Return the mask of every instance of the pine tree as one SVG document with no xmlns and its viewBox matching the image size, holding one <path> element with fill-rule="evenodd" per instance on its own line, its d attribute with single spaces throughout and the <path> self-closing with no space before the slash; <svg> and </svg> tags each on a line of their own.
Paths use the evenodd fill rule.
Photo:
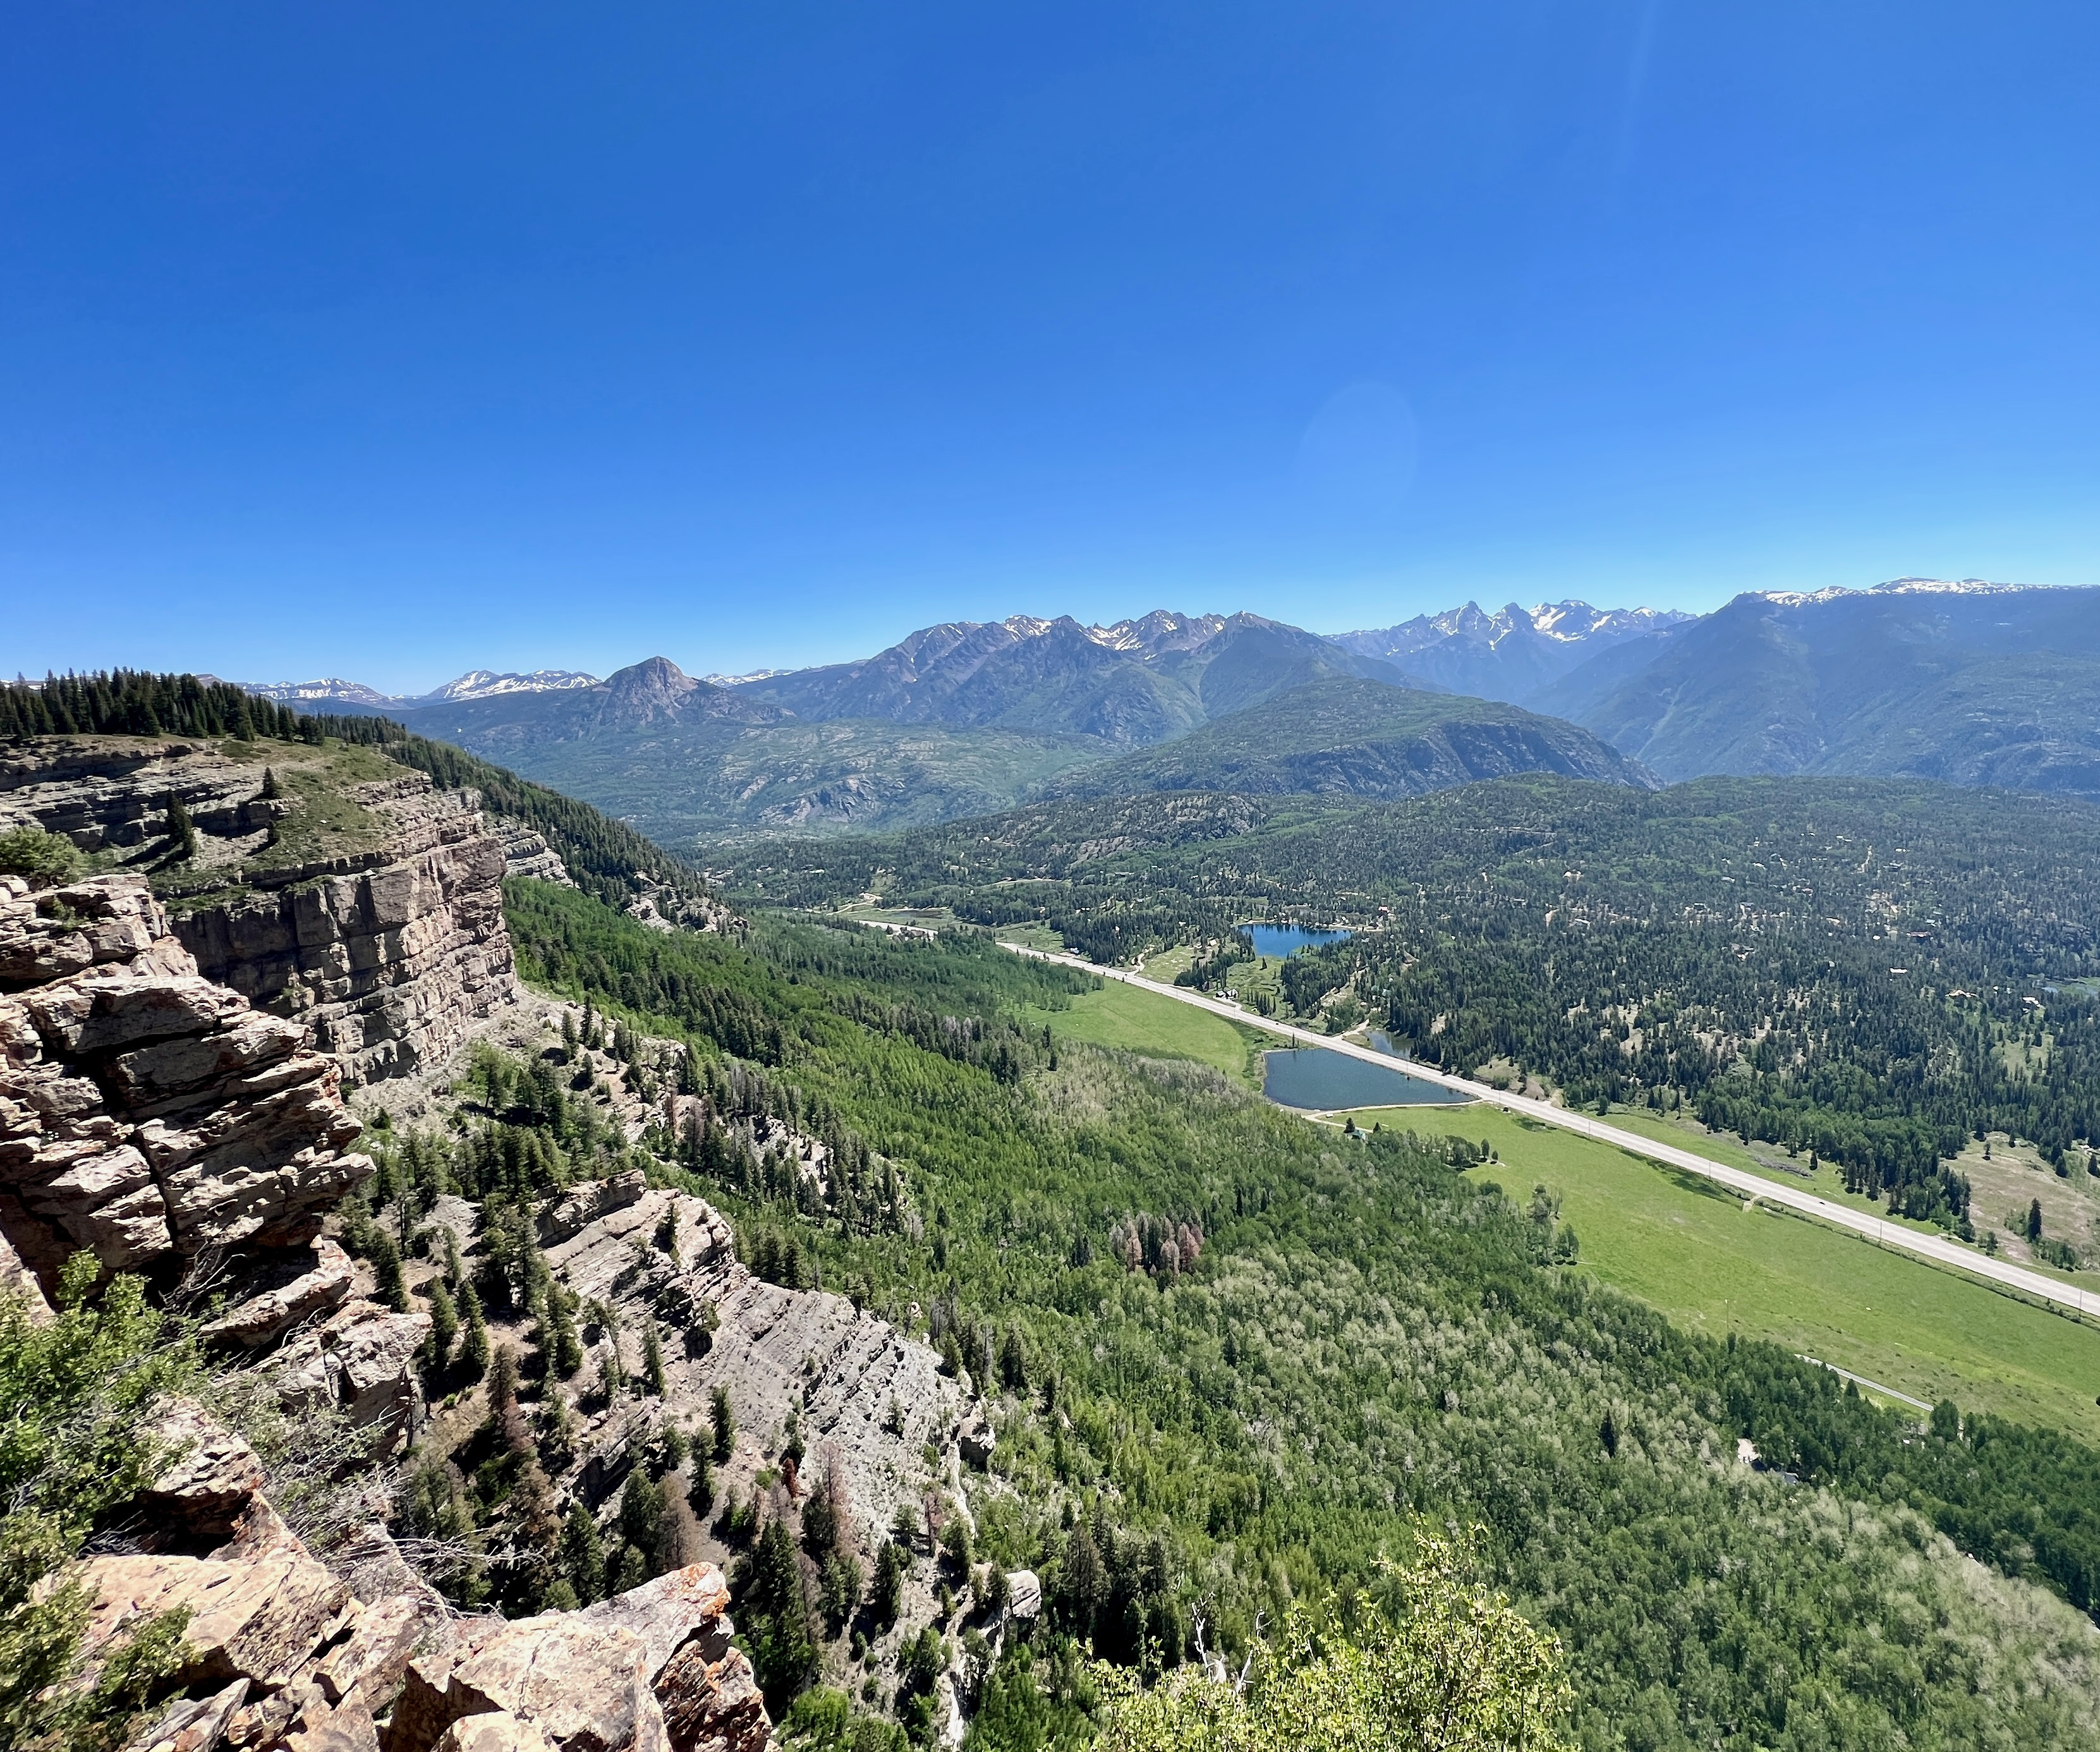
<svg viewBox="0 0 2100 1752">
<path fill-rule="evenodd" d="M 644 1317 L 642 1377 L 650 1395 L 661 1398 L 666 1392 L 666 1379 L 659 1333 L 654 1318 Z"/>
<path fill-rule="evenodd" d="M 708 1454 L 695 1448 L 690 1456 L 690 1481 L 687 1490 L 687 1501 L 695 1515 L 704 1516 L 712 1509 L 714 1499 L 714 1481 L 711 1461 Z"/>
<path fill-rule="evenodd" d="M 580 1501 L 571 1501 L 562 1529 L 560 1552 L 563 1569 L 579 1600 L 587 1604 L 600 1598 L 603 1591 L 605 1556 L 603 1544 L 595 1522 L 588 1508 Z"/>
<path fill-rule="evenodd" d="M 735 1419 L 728 1394 L 724 1388 L 716 1387 L 711 1397 L 711 1417 L 712 1429 L 712 1457 L 717 1463 L 726 1463 L 733 1455 L 735 1434 Z"/>
<path fill-rule="evenodd" d="M 895 1622 L 902 1607 L 902 1584 L 911 1569 L 910 1556 L 894 1538 L 885 1541 L 877 1555 L 875 1576 L 869 1597 L 869 1608 L 876 1626 L 885 1629 Z"/>
<path fill-rule="evenodd" d="M 470 1381 L 479 1381 L 488 1370 L 490 1348 L 481 1301 L 471 1282 L 461 1283 L 459 1299 L 464 1331 L 459 1359 Z"/>
<path fill-rule="evenodd" d="M 398 1313 L 408 1312 L 399 1252 L 391 1236 L 382 1229 L 373 1229 L 371 1256 L 375 1273 L 377 1299 Z"/>
<path fill-rule="evenodd" d="M 168 835 L 173 843 L 173 855 L 179 859 L 194 858 L 198 849 L 197 837 L 192 819 L 181 799 L 171 791 L 165 797 L 165 809 Z"/>
<path fill-rule="evenodd" d="M 430 1293 L 431 1325 L 430 1340 L 431 1358 L 435 1368 L 442 1372 L 449 1360 L 451 1347 L 460 1326 L 457 1307 L 442 1278 L 433 1281 Z"/>
<path fill-rule="evenodd" d="M 2041 1208 L 2038 1200 L 2032 1201 L 2025 1226 L 2027 1239 L 2031 1242 L 2038 1241 L 2041 1238 L 2043 1225 Z"/>
<path fill-rule="evenodd" d="M 738 1624 L 749 1645 L 754 1671 L 771 1707 L 777 1710 L 807 1683 L 816 1659 L 799 1558 L 785 1522 L 777 1519 L 766 1525 L 752 1552 L 738 1565 L 735 1582 L 735 1610 Z"/>
</svg>

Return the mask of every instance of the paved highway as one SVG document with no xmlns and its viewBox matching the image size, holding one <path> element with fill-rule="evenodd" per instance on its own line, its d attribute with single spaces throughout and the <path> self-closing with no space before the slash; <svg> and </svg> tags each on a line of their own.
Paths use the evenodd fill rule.
<svg viewBox="0 0 2100 1752">
<path fill-rule="evenodd" d="M 1708 1178 L 1749 1198 L 1800 1212 L 1892 1248 L 1987 1279 L 2080 1315 L 2100 1315 L 2100 1293 L 2089 1292 L 1980 1251 L 1942 1234 L 1919 1232 L 1736 1167 L 1612 1125 L 1603 1119 L 1505 1092 L 1408 1060 L 1406 1073 L 1511 1111 Z M 1392 1055 L 1260 1016 L 1193 990 L 1163 985 L 1127 971 L 1096 965 L 1080 958 L 1004 942 L 1010 951 L 1131 984 L 1304 1045 L 1322 1048 L 1393 1069 L 1396 1061 Z"/>
</svg>

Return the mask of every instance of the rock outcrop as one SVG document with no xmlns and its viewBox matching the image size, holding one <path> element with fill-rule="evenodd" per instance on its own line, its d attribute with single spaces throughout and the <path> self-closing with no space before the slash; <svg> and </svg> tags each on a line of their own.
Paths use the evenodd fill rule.
<svg viewBox="0 0 2100 1752">
<path fill-rule="evenodd" d="M 353 1580 L 318 1560 L 276 1516 L 261 1493 L 261 1470 L 246 1446 L 188 1405 L 166 1408 L 160 1432 L 189 1443 L 140 1501 L 167 1530 L 158 1550 L 90 1559 L 77 1573 L 92 1605 L 84 1637 L 90 1678 L 126 1631 L 161 1612 L 186 1611 L 183 1663 L 150 1728 L 132 1742 L 142 1752 L 764 1752 L 772 1730 L 748 1660 L 733 1646 L 726 1584 L 715 1565 L 692 1564 L 586 1609 L 513 1622 L 461 1618 L 406 1569 L 383 1531 L 368 1529 Z"/>
<path fill-rule="evenodd" d="M 399 766 L 377 752 L 122 737 L 49 738 L 0 752 L 0 829 L 29 823 L 65 836 L 82 850 L 157 868 L 173 846 L 169 801 L 180 800 L 195 826 L 196 848 L 179 868 L 188 895 L 174 909 L 174 929 L 201 973 L 272 1016 L 307 1025 L 317 1049 L 335 1055 L 351 1087 L 434 1067 L 453 1055 L 482 1021 L 518 1000 L 518 991 L 501 899 L 510 846 L 484 826 L 478 792 L 437 790 L 427 774 Z M 560 861 L 540 841 L 532 873 L 554 880 Z"/>
<path fill-rule="evenodd" d="M 752 1436 L 721 1473 L 722 1489 L 750 1493 L 765 1464 L 765 1449 L 794 1418 L 806 1450 L 805 1473 L 837 1466 L 854 1543 L 871 1554 L 902 1508 L 920 1514 L 925 1486 L 955 1483 L 968 1396 L 962 1384 L 941 1375 L 936 1353 L 840 1295 L 788 1289 L 761 1280 L 737 1260 L 727 1222 L 704 1200 L 672 1189 L 649 1189 L 640 1171 L 577 1188 L 542 1213 L 539 1233 L 550 1271 L 580 1299 L 615 1309 L 624 1332 L 624 1367 L 633 1369 L 641 1324 L 653 1319 L 664 1333 L 664 1394 L 642 1402 L 577 1411 L 585 1432 L 572 1471 L 558 1482 L 596 1505 L 618 1489 L 638 1441 L 666 1419 L 695 1425 L 704 1420 L 716 1387 L 728 1392 L 739 1428 Z M 929 1445 L 942 1456 L 936 1478 L 928 1479 L 924 1455 Z M 609 1330 L 596 1348 L 622 1342 Z"/>
<path fill-rule="evenodd" d="M 538 831 L 514 818 L 496 816 L 492 820 L 492 829 L 502 844 L 505 857 L 505 876 L 546 881 L 568 887 L 576 886 L 562 859 Z"/>
<path fill-rule="evenodd" d="M 311 1025 L 317 1046 L 339 1059 L 347 1081 L 360 1085 L 436 1066 L 455 1053 L 479 1022 L 518 998 L 512 951 L 502 912 L 503 843 L 484 831 L 476 792 L 435 790 L 426 774 L 357 787 L 355 801 L 390 823 L 386 845 L 368 867 L 341 872 L 303 866 L 251 876 L 248 895 L 179 916 L 175 928 L 205 974 L 239 991 L 258 1007 Z"/>
<path fill-rule="evenodd" d="M 13 1253 L 50 1290 L 66 1256 L 86 1247 L 110 1270 L 135 1270 L 170 1279 L 205 1256 L 310 1256 L 324 1213 L 373 1170 L 368 1159 L 348 1150 L 361 1128 L 340 1100 L 341 1071 L 333 1058 L 312 1050 L 302 1025 L 256 1011 L 239 995 L 199 976 L 191 955 L 170 935 L 165 913 L 138 878 L 109 875 L 33 894 L 20 877 L 0 876 L 0 1229 Z"/>
</svg>

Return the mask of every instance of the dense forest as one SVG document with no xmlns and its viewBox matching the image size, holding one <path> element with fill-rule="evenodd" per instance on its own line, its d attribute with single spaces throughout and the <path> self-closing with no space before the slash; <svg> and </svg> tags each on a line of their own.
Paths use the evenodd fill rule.
<svg viewBox="0 0 2100 1752">
<path fill-rule="evenodd" d="M 428 773 L 441 789 L 479 789 L 490 810 L 527 823 L 546 837 L 579 885 L 619 905 L 652 888 L 694 898 L 708 892 L 698 872 L 624 823 L 584 803 L 533 783 L 463 750 L 415 735 L 392 720 L 368 714 L 303 714 L 227 683 L 188 674 L 159 674 L 121 669 L 0 684 L 0 735 L 16 739 L 40 735 L 90 734 L 290 740 L 318 744 L 327 739 L 382 748 L 390 759 Z"/>
<path fill-rule="evenodd" d="M 1007 1673 L 974 1730 L 979 1748 L 1037 1748 L 1084 1702 L 1056 1651 L 1087 1644 L 1117 1662 L 1188 1657 L 1197 1610 L 1235 1648 L 1288 1602 L 1378 1598 L 1380 1551 L 1404 1554 L 1423 1516 L 1481 1523 L 1481 1561 L 1566 1650 L 1586 1745 L 2071 1744 L 2090 1727 L 2085 1631 L 1978 1584 L 1939 1538 L 2092 1612 L 2100 1595 L 2100 1456 L 2071 1438 L 1943 1406 L 1925 1426 L 1870 1405 L 1831 1375 L 1769 1346 L 1692 1336 L 1570 1268 L 1549 1205 L 1455 1168 L 1477 1153 L 1441 1141 L 1320 1132 L 1198 1068 L 1048 1044 L 1026 1020 L 1086 977 L 1009 956 L 968 933 L 928 942 L 761 919 L 746 941 L 649 933 L 584 895 L 519 881 L 508 893 L 522 968 L 535 983 L 591 1001 L 613 1026 L 680 1043 L 677 1071 L 727 1105 L 756 1098 L 810 1117 L 894 1170 L 917 1221 L 874 1220 L 752 1174 L 748 1163 L 658 1137 L 655 1173 L 701 1190 L 779 1262 L 788 1237 L 805 1270 L 917 1331 L 1000 1398 L 999 1470 L 1012 1489 L 982 1498 L 978 1555 L 1044 1576 L 1051 1622 L 1022 1681 Z M 549 1133 L 547 1172 L 586 1172 L 571 1119 L 528 1092 L 508 1096 L 505 1126 Z M 748 1567 L 739 1608 L 762 1643 L 778 1611 L 817 1613 Z M 501 1176 L 474 1180 L 483 1199 L 532 1194 Z M 1736 1465 L 1737 1438 L 1753 1440 L 1773 1470 Z"/>
<path fill-rule="evenodd" d="M 756 899 L 829 904 L 872 887 L 897 904 L 942 905 L 986 925 L 1045 921 L 1089 956 L 1116 960 L 1180 942 L 1228 941 L 1245 920 L 1290 917 L 1352 924 L 1356 936 L 1292 961 L 1283 988 L 1297 1012 L 1315 1015 L 1346 993 L 1415 1056 L 1468 1075 L 1492 1066 L 1543 1079 L 1575 1101 L 1691 1106 L 1706 1123 L 1815 1153 L 1908 1215 L 1962 1226 L 1967 1188 L 1945 1164 L 1968 1137 L 1995 1130 L 2033 1141 L 2059 1169 L 2083 1171 L 2100 1136 L 2100 813 L 2079 803 L 1908 782 L 1714 779 L 1652 793 L 1533 777 L 1380 805 L 1194 796 L 1065 806 L 864 843 L 751 849 L 730 879 Z"/>
</svg>

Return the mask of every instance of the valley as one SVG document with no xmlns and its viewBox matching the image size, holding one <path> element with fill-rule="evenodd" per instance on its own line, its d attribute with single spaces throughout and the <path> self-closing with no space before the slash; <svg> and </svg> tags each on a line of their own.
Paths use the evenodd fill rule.
<svg viewBox="0 0 2100 1752">
<path fill-rule="evenodd" d="M 2086 1196 L 2054 1169 L 2083 1140 L 2085 818 L 2075 803 L 1790 779 L 1674 788 L 1537 770 L 1401 797 L 1159 792 L 1067 799 L 908 832 L 726 845 L 716 883 L 590 806 L 370 713 L 315 719 L 169 677 L 6 696 L 8 711 L 71 714 L 9 747 L 0 845 L 12 863 L 0 1003 L 42 1020 L 9 1035 L 9 1089 L 95 1089 L 90 1130 L 11 1093 L 0 1216 L 23 1322 L 85 1269 L 113 1296 L 175 1297 L 190 1249 L 226 1251 L 219 1323 L 193 1335 L 179 1298 L 141 1318 L 196 1405 L 258 1458 L 236 1519 L 280 1512 L 318 1599 L 390 1552 L 347 1641 L 259 1644 L 224 1718 L 259 1748 L 333 1724 L 430 1752 L 456 1714 L 553 1723 L 547 1701 L 473 1690 L 490 1660 L 545 1660 L 629 1625 L 664 1653 L 626 1708 L 693 1752 L 838 1721 L 864 1746 L 1083 1743 L 1101 1719 L 1084 1662 L 1190 1657 L 1193 1627 L 1245 1651 L 1269 1614 L 1427 1548 L 1432 1517 L 1472 1526 L 1473 1562 L 1554 1644 L 1576 1737 L 1608 1745 L 1663 1710 L 1688 1739 L 1749 1746 L 1779 1684 L 1789 1721 L 1842 1739 L 1862 1723 L 2079 1745 L 2093 1725 L 2094 1329 L 2039 1304 L 2082 1295 L 2079 1273 L 1991 1257 L 1920 1194 L 1957 1184 L 1851 1148 L 1842 1127 L 1921 1097 L 1894 1048 L 1916 1037 L 1941 1101 L 1976 1102 L 1979 1200 L 2048 1175 L 2052 1239 Z M 142 991 L 207 991 L 230 1040 L 303 1041 L 329 1167 L 272 1119 L 296 1190 L 279 1225 L 141 1243 L 123 1179 L 67 1178 L 80 1148 L 166 1149 L 130 1059 L 51 1021 L 143 977 L 67 960 L 105 896 L 161 923 Z M 1262 1098 L 1260 1052 L 1278 1037 L 1341 1052 L 1376 1026 L 1472 1102 L 1299 1115 Z M 73 1521 L 86 1587 L 165 1601 L 255 1560 L 215 1521 L 172 1544 L 117 1533 L 142 1472 Z M 578 686 L 548 708 L 658 735 L 702 694 L 665 666 L 613 698 Z M 1348 676 L 1311 683 L 1316 721 L 1414 734 L 1423 694 Z M 295 1484 L 320 1436 L 360 1459 L 355 1505 L 311 1508 Z M 1762 1120 L 1813 1111 L 1818 1176 L 1850 1177 L 1821 1212 Z M 201 1070 L 223 1125 L 278 1111 L 223 1046 Z M 161 1714 L 218 1707 L 218 1668 L 173 1662 L 139 1695 Z M 1237 934 L 1247 919 L 1348 927 L 1279 960 Z M 117 1611 L 62 1644 L 97 1663 L 156 1622 Z M 1610 1004 L 1519 1001 L 1539 960 Z M 232 1167 L 207 1167 L 182 1209 L 240 1208 Z M 218 1334 L 236 1331 L 267 1390 L 236 1389 Z M 347 1648 L 372 1677 L 334 1692 L 308 1679 Z M 1864 1396 L 1803 1353 L 1935 1407 Z M 1741 1125 L 1740 1150 L 1688 1129 L 1692 1110 Z M 1764 1651 L 1728 1668 L 1698 1667 L 1718 1637 Z M 1644 1675 L 1657 1645 L 1686 1677 L 1660 1689 Z M 288 1404 L 329 1414 L 288 1434 Z"/>
</svg>

